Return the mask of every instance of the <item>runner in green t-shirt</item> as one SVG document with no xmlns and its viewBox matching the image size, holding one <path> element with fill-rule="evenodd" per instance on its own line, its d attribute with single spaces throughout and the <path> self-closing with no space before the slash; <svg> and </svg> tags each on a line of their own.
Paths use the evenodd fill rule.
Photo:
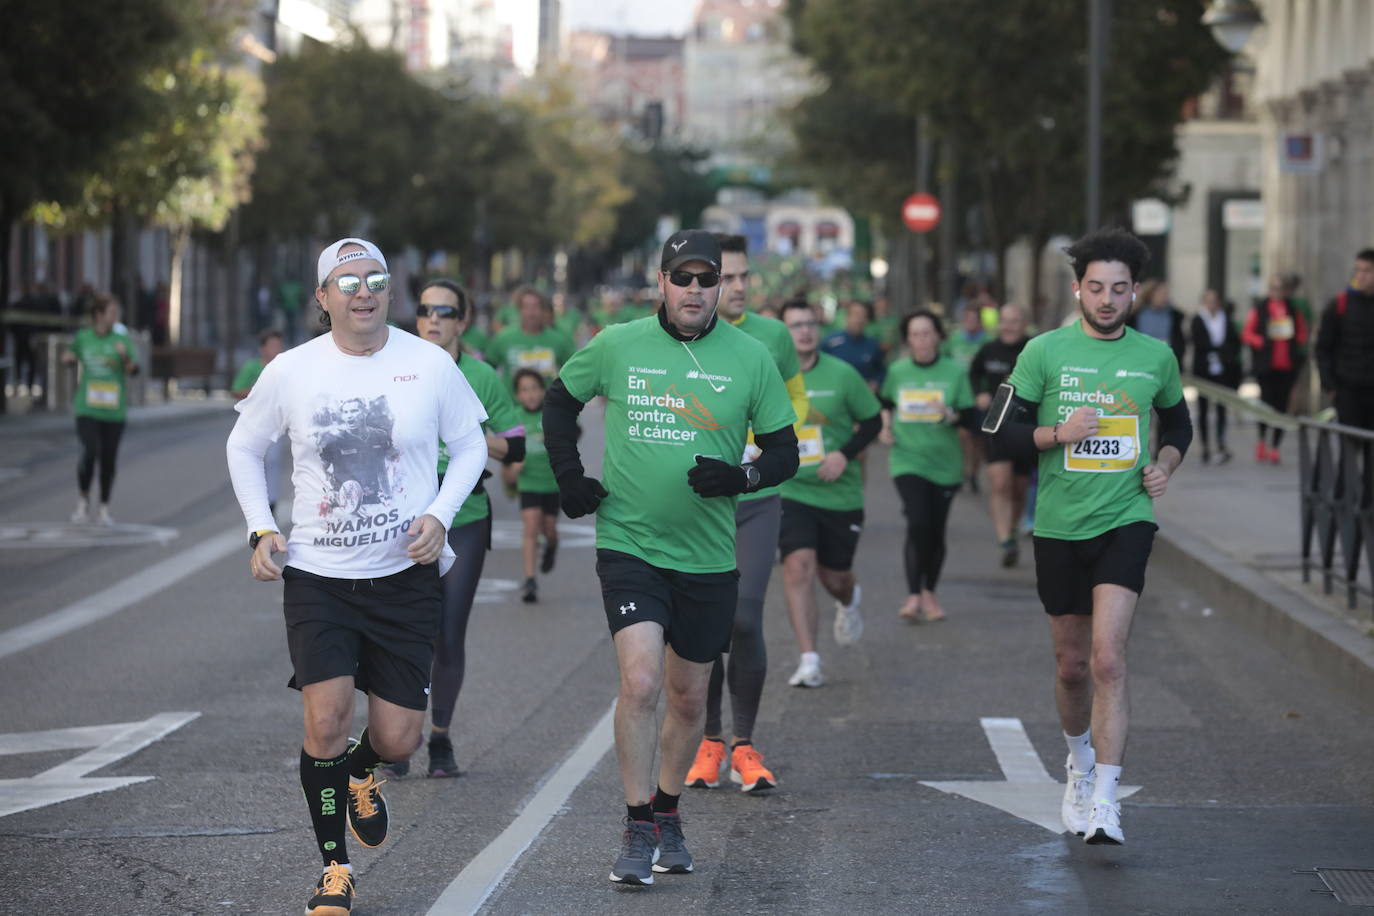
<svg viewBox="0 0 1374 916">
<path fill-rule="evenodd" d="M 542 534 L 544 541 L 543 557 L 539 564 L 540 573 L 549 573 L 554 568 L 558 541 L 557 517 L 559 509 L 558 486 L 549 463 L 543 436 L 542 412 L 547 386 L 542 376 L 534 369 L 522 368 L 515 372 L 513 388 L 526 434 L 526 458 L 518 467 L 516 478 L 523 527 L 522 552 L 524 579 L 522 586 L 522 600 L 527 603 L 538 601 L 535 574 L 536 561 L 539 557 L 539 540 Z"/>
<path fill-rule="evenodd" d="M 517 324 L 504 328 L 492 338 L 487 353 L 490 363 L 509 380 L 519 368 L 537 369 L 548 381 L 557 376 L 560 368 L 577 349 L 572 338 L 552 325 L 552 315 L 542 294 L 532 288 L 525 288 L 516 296 L 519 307 L 519 320 Z"/>
<path fill-rule="evenodd" d="M 861 590 L 851 569 L 864 519 L 862 474 L 856 458 L 881 430 L 881 405 L 857 370 L 841 359 L 819 352 L 819 316 L 804 299 L 785 303 L 781 317 L 793 339 L 803 371 L 809 406 L 806 422 L 798 431 L 800 467 L 797 474 L 782 485 L 782 521 L 779 540 L 789 615 L 800 649 L 800 663 L 788 684 L 799 687 L 819 687 L 823 682 L 817 648 L 818 611 L 813 582 L 817 578 L 835 600 L 834 638 L 840 646 L 854 644 L 862 635 L 863 623 L 859 610 Z"/>
<path fill-rule="evenodd" d="M 486 554 L 491 545 L 491 511 L 489 499 L 480 481 L 449 524 L 448 541 L 458 559 L 442 578 L 443 609 L 431 675 L 431 729 L 428 745 L 428 774 L 431 778 L 460 776 L 449 734 L 455 705 L 465 677 L 465 643 L 467 627 Z M 466 291 L 454 281 L 442 278 L 429 281 L 420 291 L 416 325 L 418 336 L 437 344 L 452 356 L 489 417 L 483 425 L 489 455 L 507 465 L 523 460 L 526 446 L 525 432 L 506 384 L 493 369 L 466 351 L 463 331 L 473 311 Z M 409 762 L 386 764 L 385 774 L 394 779 L 409 773 Z M 440 443 L 437 472 L 442 480 L 450 461 L 448 450 Z"/>
<path fill-rule="evenodd" d="M 1128 724 L 1125 648 L 1155 532 L 1152 501 L 1163 495 L 1191 440 L 1191 423 L 1179 380 L 1177 360 L 1167 345 L 1124 326 L 1149 252 L 1140 240 L 1122 229 L 1091 234 L 1066 249 L 1076 276 L 1074 290 L 1082 315 L 1078 322 L 1029 340 L 1010 377 L 1018 418 L 1003 423 L 997 439 L 1024 453 L 1040 452 L 1034 547 L 1039 598 L 1050 617 L 1057 669 L 1056 702 L 1069 751 L 1067 783 L 1061 813 L 1067 830 L 1084 835 L 1088 843 L 1123 843 L 1117 794 Z M 1148 455 L 1152 407 L 1160 417 L 1159 451 L 1153 462 Z"/>
<path fill-rule="evenodd" d="M 983 321 L 978 309 L 967 306 L 959 317 L 960 325 L 944 342 L 941 349 L 942 355 L 958 363 L 968 372 L 977 353 L 992 337 L 983 325 Z M 973 493 L 980 493 L 979 472 L 984 459 L 983 436 L 976 431 L 976 423 L 966 427 L 961 427 L 958 433 L 963 460 L 963 478 Z"/>
<path fill-rule="evenodd" d="M 736 511 L 736 567 L 739 571 L 738 601 L 728 656 L 728 678 L 725 659 L 716 660 L 707 697 L 705 732 L 686 782 L 690 787 L 718 787 L 727 757 L 722 725 L 723 693 L 728 681 L 732 707 L 732 734 L 729 752 L 730 778 L 747 792 L 762 791 L 778 785 L 776 775 L 763 764 L 763 756 L 753 741 L 753 730 L 762 697 L 767 670 L 763 617 L 767 588 L 775 560 L 782 513 L 781 499 L 777 489 L 764 489 L 741 496 Z M 764 344 L 785 383 L 796 417 L 805 417 L 808 411 L 804 381 L 792 339 L 782 322 L 747 310 L 750 273 L 744 236 L 716 234 L 722 251 L 721 290 L 717 317 Z M 755 450 L 750 444 L 744 457 L 747 461 Z"/>
<path fill-rule="evenodd" d="M 958 428 L 972 426 L 974 401 L 967 372 L 957 361 L 939 355 L 944 328 L 938 316 L 925 309 L 907 316 L 900 328 L 911 356 L 895 361 L 889 368 L 881 390 L 884 406 L 883 442 L 893 446 L 890 455 L 891 473 L 903 504 L 907 527 L 903 556 L 909 594 L 898 614 L 909 622 L 935 622 L 946 617 L 935 591 L 946 553 L 945 532 L 950 506 L 961 485 L 963 461 Z"/>
<path fill-rule="evenodd" d="M 605 329 L 568 362 L 546 396 L 544 417 L 545 442 L 565 513 L 572 518 L 597 511 L 597 568 L 621 672 L 616 731 L 629 817 L 622 853 L 610 876 L 617 883 L 651 883 L 653 871 L 691 871 L 675 807 L 701 734 L 700 718 L 712 666 L 730 639 L 737 598 L 735 511 L 738 495 L 781 483 L 796 471 L 795 415 L 775 363 L 761 343 L 715 316 L 721 271 L 721 247 L 709 231 L 687 230 L 671 235 L 663 249 L 658 288 L 664 304 L 656 316 Z M 585 401 L 606 396 L 604 485 L 585 475 L 578 452 L 576 417 Z M 669 702 L 661 737 L 662 761 L 656 793 L 653 767 L 657 698 L 666 683 Z M 750 428 L 761 453 L 751 463 L 739 464 Z"/>
<path fill-rule="evenodd" d="M 70 520 L 77 525 L 95 520 L 100 525 L 113 525 L 108 506 L 115 474 L 118 450 L 127 417 L 127 376 L 138 373 L 135 350 L 129 336 L 113 331 L 120 310 L 118 302 L 107 295 L 97 296 L 91 310 L 92 326 L 77 331 L 69 350 L 61 357 L 65 365 L 78 365 L 79 371 L 73 407 L 81 449 L 78 464 L 79 499 Z M 93 520 L 88 498 L 96 463 L 100 465 L 100 509 Z"/>
<path fill-rule="evenodd" d="M 235 400 L 242 400 L 249 395 L 266 365 L 283 351 L 283 333 L 275 328 L 268 328 L 259 334 L 259 352 L 257 357 L 251 358 L 241 367 L 231 383 L 230 391 Z M 284 450 L 289 446 L 285 437 L 279 439 L 268 448 L 265 458 L 265 463 L 269 508 L 274 512 L 280 496 L 282 457 Z"/>
</svg>

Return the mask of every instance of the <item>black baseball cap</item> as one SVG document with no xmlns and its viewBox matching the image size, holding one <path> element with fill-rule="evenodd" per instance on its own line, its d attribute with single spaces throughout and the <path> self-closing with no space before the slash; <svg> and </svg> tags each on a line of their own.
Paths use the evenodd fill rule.
<svg viewBox="0 0 1374 916">
<path fill-rule="evenodd" d="M 689 229 L 676 232 L 666 241 L 662 251 L 661 270 L 671 271 L 691 261 L 703 261 L 719 272 L 721 264 L 721 248 L 713 233 L 698 229 Z"/>
</svg>

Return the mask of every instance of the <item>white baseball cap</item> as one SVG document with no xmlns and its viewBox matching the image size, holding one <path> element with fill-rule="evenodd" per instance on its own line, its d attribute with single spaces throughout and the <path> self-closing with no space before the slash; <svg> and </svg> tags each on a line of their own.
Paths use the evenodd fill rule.
<svg viewBox="0 0 1374 916">
<path fill-rule="evenodd" d="M 324 249 L 319 256 L 317 264 L 317 286 L 322 287 L 332 271 L 342 264 L 355 260 L 367 258 L 375 260 L 381 264 L 384 271 L 388 270 L 387 263 L 379 248 L 372 242 L 359 238 L 350 237 L 338 240 Z M 340 255 L 340 249 L 351 244 L 359 246 L 364 250 L 350 252 Z"/>
</svg>

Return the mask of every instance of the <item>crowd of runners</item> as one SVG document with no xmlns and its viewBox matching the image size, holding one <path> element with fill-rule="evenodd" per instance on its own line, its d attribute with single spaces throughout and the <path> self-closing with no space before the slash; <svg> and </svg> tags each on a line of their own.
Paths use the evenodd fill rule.
<svg viewBox="0 0 1374 916">
<path fill-rule="evenodd" d="M 853 570 L 864 527 L 865 478 L 887 474 L 907 527 L 883 565 L 906 582 L 906 600 L 885 612 L 917 625 L 951 614 L 937 597 L 951 503 L 983 477 L 991 520 L 989 564 L 1017 565 L 1028 500 L 1034 504 L 1033 553 L 1039 597 L 1048 617 L 1057 674 L 1054 693 L 1067 747 L 1063 824 L 1091 844 L 1124 843 L 1117 792 L 1127 735 L 1126 642 L 1155 532 L 1152 510 L 1192 439 L 1176 359 L 1166 344 L 1126 326 L 1148 251 L 1128 232 L 1100 231 L 1067 248 L 1079 313 L 1066 327 L 1031 337 L 1021 308 L 1002 305 L 988 334 L 982 310 L 972 305 L 952 323 L 933 309 L 897 316 L 858 301 L 827 315 L 804 297 L 784 302 L 773 319 L 752 308 L 748 250 L 743 237 L 684 229 L 664 243 L 653 296 L 612 293 L 587 313 L 526 287 L 483 329 L 466 290 L 452 279 L 430 279 L 417 294 L 415 335 L 389 320 L 400 311 L 384 253 L 366 239 L 343 238 L 319 254 L 315 296 L 325 334 L 283 353 L 280 338 L 263 337 L 261 359 L 235 381 L 239 417 L 226 447 L 231 478 L 248 526 L 251 575 L 264 582 L 285 579 L 283 605 L 293 678 L 305 706 L 299 775 L 322 864 L 306 913 L 320 916 L 349 913 L 356 889 L 345 834 L 369 849 L 385 842 L 390 817 L 381 788 L 386 779 L 459 777 L 453 715 L 464 677 L 466 632 L 493 527 L 486 481 L 495 475 L 520 506 L 524 602 L 541 601 L 538 580 L 558 563 L 558 517 L 596 517 L 595 569 L 620 673 L 614 735 L 625 797 L 618 849 L 608 849 L 611 882 L 639 886 L 695 867 L 679 811 L 686 788 L 765 792 L 779 785 L 787 763 L 766 765 L 756 725 L 769 667 L 763 624 L 768 583 L 777 564 L 795 641 L 794 688 L 823 687 L 817 581 L 833 602 L 833 643 L 849 647 L 864 637 L 863 588 Z M 86 412 L 113 421 L 132 360 L 101 311 L 94 333 L 73 351 L 88 363 Z M 294 525 L 284 534 L 275 513 L 277 447 L 291 450 Z M 586 467 L 579 413 L 593 399 L 603 399 L 599 470 Z M 119 435 L 81 421 L 91 455 L 113 454 Z M 367 727 L 351 738 L 356 693 L 367 697 Z M 83 512 L 93 464 L 82 457 Z"/>
</svg>

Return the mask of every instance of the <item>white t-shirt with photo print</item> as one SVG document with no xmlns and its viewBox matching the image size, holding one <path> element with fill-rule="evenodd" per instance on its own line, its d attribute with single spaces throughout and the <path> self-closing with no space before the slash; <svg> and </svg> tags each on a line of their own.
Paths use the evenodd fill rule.
<svg viewBox="0 0 1374 916">
<path fill-rule="evenodd" d="M 331 578 L 369 578 L 390 575 L 413 565 L 405 552 L 413 540 L 404 533 L 414 519 L 428 513 L 447 525 L 479 478 L 488 456 L 480 425 L 487 414 L 454 362 L 442 348 L 391 326 L 385 346 L 369 356 L 351 356 L 338 349 L 329 333 L 283 353 L 267 365 L 248 397 L 235 406 L 240 415 L 228 447 L 231 477 L 250 531 L 276 528 L 266 500 L 262 463 L 250 457 L 284 434 L 290 436 L 295 497 L 286 565 Z M 452 457 L 441 489 L 436 466 L 441 439 Z M 439 570 L 446 572 L 455 556 L 445 543 Z"/>
</svg>

